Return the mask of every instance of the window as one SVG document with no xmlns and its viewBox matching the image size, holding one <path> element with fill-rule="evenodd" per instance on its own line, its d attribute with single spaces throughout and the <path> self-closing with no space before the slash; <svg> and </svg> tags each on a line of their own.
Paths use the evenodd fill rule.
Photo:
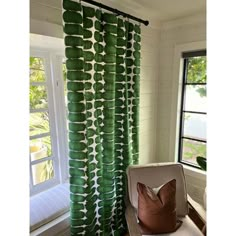
<svg viewBox="0 0 236 236">
<path fill-rule="evenodd" d="M 30 111 L 29 133 L 30 145 L 29 165 L 30 171 L 30 185 L 31 195 L 35 194 L 61 183 L 63 183 L 68 179 L 67 162 L 67 134 L 66 123 L 65 100 L 63 74 L 66 74 L 63 64 L 63 55 L 57 55 L 54 51 L 37 49 L 39 50 L 32 49 L 30 57 L 30 89 L 29 93 Z"/>
<path fill-rule="evenodd" d="M 206 97 L 207 84 L 206 67 L 206 50 L 202 51 L 198 51 L 182 53 L 183 62 L 183 76 L 182 97 L 181 102 L 180 123 L 179 146 L 179 153 L 178 157 L 180 162 L 197 167 L 199 167 L 196 161 L 196 156 L 201 156 L 206 157 L 206 145 L 207 141 L 206 134 L 206 118 L 207 114 Z"/>
</svg>

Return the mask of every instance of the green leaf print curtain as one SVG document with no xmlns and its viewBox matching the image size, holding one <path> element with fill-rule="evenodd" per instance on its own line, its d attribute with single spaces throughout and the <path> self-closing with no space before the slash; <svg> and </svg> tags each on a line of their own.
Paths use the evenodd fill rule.
<svg viewBox="0 0 236 236">
<path fill-rule="evenodd" d="M 139 106 L 140 42 L 140 26 L 118 17 L 111 13 L 106 13 L 101 10 L 82 5 L 78 2 L 63 0 L 64 40 L 65 46 L 67 74 L 69 134 L 69 161 L 71 212 L 71 235 L 101 235 L 105 236 L 114 235 L 122 235 L 126 231 L 124 198 L 126 194 L 126 169 L 129 164 L 137 164 L 139 152 L 138 146 Z"/>
</svg>

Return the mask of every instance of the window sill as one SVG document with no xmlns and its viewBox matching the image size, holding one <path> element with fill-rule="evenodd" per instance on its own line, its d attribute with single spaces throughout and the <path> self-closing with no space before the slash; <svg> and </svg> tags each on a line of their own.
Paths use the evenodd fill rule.
<svg viewBox="0 0 236 236">
<path fill-rule="evenodd" d="M 185 175 L 191 176 L 199 179 L 206 180 L 206 171 L 189 166 L 182 163 L 184 170 Z"/>
<path fill-rule="evenodd" d="M 62 235 L 65 236 L 70 236 L 70 213 L 68 212 L 55 219 L 46 224 L 35 230 L 30 233 L 30 236 L 39 236 L 37 235 L 44 236 L 49 236 L 47 235 L 54 236 Z"/>
<path fill-rule="evenodd" d="M 68 183 L 64 183 L 56 186 L 46 191 L 40 193 L 31 197 L 30 200 L 30 232 L 36 231 L 37 229 L 42 228 L 47 224 L 51 222 L 61 216 L 67 213 L 68 213 L 69 209 L 70 202 L 69 197 L 69 185 Z"/>
</svg>

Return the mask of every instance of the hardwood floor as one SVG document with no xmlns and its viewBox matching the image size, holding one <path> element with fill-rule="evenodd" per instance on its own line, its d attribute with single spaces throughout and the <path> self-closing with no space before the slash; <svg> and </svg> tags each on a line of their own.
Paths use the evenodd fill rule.
<svg viewBox="0 0 236 236">
<path fill-rule="evenodd" d="M 198 228 L 202 231 L 205 236 L 206 236 L 206 231 L 205 224 L 201 219 L 191 207 L 189 207 L 189 213 L 188 215 Z"/>
</svg>

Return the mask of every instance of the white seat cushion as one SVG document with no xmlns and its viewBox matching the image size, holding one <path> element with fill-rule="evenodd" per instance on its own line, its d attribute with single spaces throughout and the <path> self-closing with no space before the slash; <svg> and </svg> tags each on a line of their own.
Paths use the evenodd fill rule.
<svg viewBox="0 0 236 236">
<path fill-rule="evenodd" d="M 55 219 L 60 216 L 69 211 L 70 201 L 69 185 L 70 184 L 66 183 L 54 187 L 46 191 L 40 193 L 30 198 L 30 232 L 31 232 L 45 224 Z"/>
<path fill-rule="evenodd" d="M 188 216 L 184 216 L 186 217 L 178 218 L 183 222 L 181 226 L 176 232 L 164 234 L 148 235 L 142 235 L 145 236 L 203 236 L 202 232 L 201 232 Z"/>
</svg>

